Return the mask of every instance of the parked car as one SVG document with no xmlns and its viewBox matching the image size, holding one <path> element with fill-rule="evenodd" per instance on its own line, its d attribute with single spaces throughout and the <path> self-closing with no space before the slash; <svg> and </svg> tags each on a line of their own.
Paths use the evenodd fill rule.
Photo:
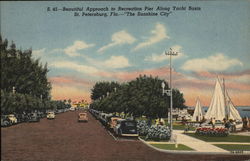
<svg viewBox="0 0 250 161">
<path fill-rule="evenodd" d="M 46 113 L 44 112 L 39 111 L 38 113 L 37 113 L 39 118 L 42 118 L 46 117 Z"/>
<path fill-rule="evenodd" d="M 70 111 L 75 111 L 75 108 L 74 107 L 70 107 Z"/>
<path fill-rule="evenodd" d="M 78 116 L 78 122 L 88 122 L 88 117 L 86 112 L 82 112 L 84 113 L 79 113 Z"/>
<path fill-rule="evenodd" d="M 23 122 L 22 115 L 24 114 L 16 114 L 15 116 L 17 119 L 17 123 L 19 123 Z"/>
<path fill-rule="evenodd" d="M 47 119 L 55 119 L 55 113 L 53 112 L 48 112 L 47 117 Z"/>
<path fill-rule="evenodd" d="M 6 127 L 11 125 L 10 121 L 7 115 L 2 115 L 1 118 L 1 127 Z"/>
<path fill-rule="evenodd" d="M 8 116 L 8 120 L 9 119 L 11 124 L 17 124 L 17 119 L 14 114 L 9 114 Z"/>
<path fill-rule="evenodd" d="M 40 121 L 40 117 L 39 117 L 38 113 L 31 113 L 29 118 L 28 122 L 39 122 Z"/>
<path fill-rule="evenodd" d="M 133 120 L 129 120 L 121 119 L 122 120 L 117 120 L 117 124 L 114 128 L 114 131 L 117 136 L 131 136 L 138 137 L 137 126 L 137 122 Z"/>
</svg>

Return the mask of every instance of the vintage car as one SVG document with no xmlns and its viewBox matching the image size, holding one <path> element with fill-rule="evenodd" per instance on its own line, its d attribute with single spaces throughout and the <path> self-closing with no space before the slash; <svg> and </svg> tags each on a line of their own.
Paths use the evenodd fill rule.
<svg viewBox="0 0 250 161">
<path fill-rule="evenodd" d="M 8 116 L 8 120 L 9 119 L 11 124 L 17 124 L 17 119 L 14 114 L 9 114 Z"/>
<path fill-rule="evenodd" d="M 82 112 L 84 113 L 79 113 L 78 116 L 78 122 L 87 122 L 88 121 L 88 117 L 86 112 Z"/>
<path fill-rule="evenodd" d="M 10 121 L 7 115 L 1 115 L 1 127 L 6 127 L 11 125 Z"/>
<path fill-rule="evenodd" d="M 28 122 L 39 122 L 40 121 L 40 117 L 39 117 L 38 113 L 32 113 L 29 115 L 29 119 Z"/>
<path fill-rule="evenodd" d="M 55 119 L 55 113 L 53 112 L 48 112 L 47 117 L 47 119 Z"/>
<path fill-rule="evenodd" d="M 114 131 L 115 135 L 120 136 L 129 136 L 138 137 L 137 126 L 137 122 L 133 120 L 129 120 L 121 119 L 119 120 L 117 120 L 117 124 L 114 128 Z"/>
<path fill-rule="evenodd" d="M 88 122 L 88 116 L 86 112 L 81 112 L 83 113 L 79 113 L 78 116 L 78 122 Z"/>
<path fill-rule="evenodd" d="M 70 107 L 69 111 L 70 110 L 71 111 L 75 111 L 75 108 L 74 107 Z"/>
</svg>

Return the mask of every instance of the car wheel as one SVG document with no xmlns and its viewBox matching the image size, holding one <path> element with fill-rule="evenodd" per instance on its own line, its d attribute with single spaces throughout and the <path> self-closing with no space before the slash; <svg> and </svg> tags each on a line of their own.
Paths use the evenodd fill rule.
<svg viewBox="0 0 250 161">
<path fill-rule="evenodd" d="M 121 136 L 122 133 L 120 129 L 119 128 L 118 135 L 119 136 Z"/>
</svg>

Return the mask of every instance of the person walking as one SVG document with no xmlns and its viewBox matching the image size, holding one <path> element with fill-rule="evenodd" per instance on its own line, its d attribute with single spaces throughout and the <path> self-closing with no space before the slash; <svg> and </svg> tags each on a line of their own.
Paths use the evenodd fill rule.
<svg viewBox="0 0 250 161">
<path fill-rule="evenodd" d="M 227 130 L 229 131 L 231 125 L 229 121 L 227 120 L 225 124 L 225 128 L 229 129 Z"/>
<path fill-rule="evenodd" d="M 215 128 L 215 118 L 211 118 L 212 129 L 213 128 Z"/>
</svg>

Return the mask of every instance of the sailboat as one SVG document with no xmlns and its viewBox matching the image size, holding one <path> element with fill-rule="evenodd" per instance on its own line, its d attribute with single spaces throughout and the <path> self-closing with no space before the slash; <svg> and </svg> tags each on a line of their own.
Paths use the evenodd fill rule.
<svg viewBox="0 0 250 161">
<path fill-rule="evenodd" d="M 215 88 L 215 90 L 210 105 L 206 114 L 205 113 L 205 118 L 208 119 L 215 118 L 215 120 L 219 120 L 221 121 L 224 119 L 229 119 L 227 120 L 233 119 L 231 120 L 241 121 L 242 119 L 237 110 L 233 104 L 231 100 L 225 87 L 224 78 L 223 81 L 223 86 L 218 76 L 216 83 Z"/>
<path fill-rule="evenodd" d="M 202 121 L 203 117 L 202 107 L 200 102 L 199 97 L 196 102 L 196 104 L 193 116 L 192 117 L 191 121 Z"/>
</svg>

